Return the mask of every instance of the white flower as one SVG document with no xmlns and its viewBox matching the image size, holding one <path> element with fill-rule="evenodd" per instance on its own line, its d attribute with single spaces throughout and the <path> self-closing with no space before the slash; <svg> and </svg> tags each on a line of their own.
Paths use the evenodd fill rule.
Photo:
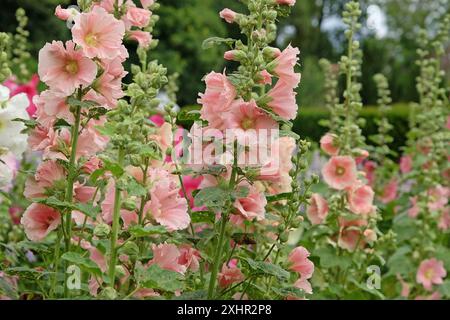
<svg viewBox="0 0 450 320">
<path fill-rule="evenodd" d="M 27 135 L 20 133 L 25 127 L 23 123 L 11 120 L 18 118 L 25 119 L 29 119 L 26 109 L 29 105 L 29 101 L 27 95 L 23 93 L 17 95 L 8 100 L 9 93 L 9 89 L 1 85 L 0 86 L 0 148 L 6 148 L 9 150 L 20 160 L 24 151 L 27 149 Z"/>
<path fill-rule="evenodd" d="M 0 190 L 7 192 L 8 192 L 11 187 L 11 183 L 15 176 L 18 169 L 18 167 L 16 159 L 14 155 L 10 152 L 8 153 L 0 156 Z"/>
</svg>

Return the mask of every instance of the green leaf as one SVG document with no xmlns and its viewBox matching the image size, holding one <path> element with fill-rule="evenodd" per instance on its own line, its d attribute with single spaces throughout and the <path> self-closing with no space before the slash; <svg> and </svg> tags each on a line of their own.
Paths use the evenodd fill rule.
<svg viewBox="0 0 450 320">
<path fill-rule="evenodd" d="M 199 207 L 204 206 L 211 208 L 223 208 L 227 202 L 230 198 L 230 195 L 227 190 L 225 190 L 219 187 L 208 187 L 200 190 L 195 196 L 195 206 Z"/>
<path fill-rule="evenodd" d="M 133 178 L 130 178 L 128 182 L 126 188 L 126 190 L 129 196 L 134 196 L 141 197 L 146 195 L 148 191 L 147 190 L 146 188 L 145 188 Z"/>
<path fill-rule="evenodd" d="M 176 272 L 168 270 L 161 269 L 158 265 L 154 264 L 146 268 L 140 266 L 136 267 L 135 272 L 135 276 L 137 281 L 142 287 L 156 289 L 173 292 L 183 288 L 183 279 L 182 275 Z"/>
<path fill-rule="evenodd" d="M 131 235 L 137 238 L 142 237 L 159 234 L 157 235 L 159 235 L 167 233 L 167 229 L 163 226 L 145 226 L 135 225 L 130 227 L 128 231 L 129 231 Z"/>
<path fill-rule="evenodd" d="M 103 158 L 104 165 L 104 169 L 105 169 L 111 172 L 116 178 L 120 178 L 124 173 L 124 169 L 118 164 L 108 160 L 104 159 Z"/>
<path fill-rule="evenodd" d="M 213 212 L 209 211 L 194 211 L 196 212 L 191 212 L 191 219 L 192 223 L 199 223 L 203 222 L 210 223 L 214 223 L 215 221 L 215 215 Z"/>
<path fill-rule="evenodd" d="M 202 49 L 209 49 L 217 45 L 224 44 L 230 46 L 234 44 L 236 40 L 231 38 L 212 37 L 204 40 L 202 45 Z"/>
<path fill-rule="evenodd" d="M 444 297 L 449 298 L 450 298 L 450 280 L 445 280 L 439 287 L 439 291 Z"/>
<path fill-rule="evenodd" d="M 100 269 L 97 264 L 90 259 L 81 255 L 81 254 L 74 252 L 65 252 L 61 257 L 62 259 L 72 263 L 78 266 L 82 269 L 90 273 L 101 275 L 102 273 Z"/>
<path fill-rule="evenodd" d="M 279 266 L 268 262 L 258 261 L 253 260 L 249 258 L 247 258 L 241 259 L 246 262 L 251 270 L 251 274 L 253 275 L 257 275 L 274 276 L 278 279 L 281 280 L 285 280 L 289 279 L 290 275 L 290 273 Z"/>
<path fill-rule="evenodd" d="M 276 195 L 270 196 L 266 196 L 267 201 L 270 202 L 274 202 L 276 201 L 290 199 L 292 195 L 292 193 L 281 193 Z"/>
<path fill-rule="evenodd" d="M 412 249 L 408 246 L 402 246 L 388 259 L 387 264 L 389 270 L 386 276 L 399 274 L 406 277 L 409 273 L 414 272 L 415 268 L 411 260 L 408 256 Z"/>
<path fill-rule="evenodd" d="M 352 261 L 350 257 L 344 256 L 340 256 L 336 255 L 337 251 L 332 248 L 328 246 L 329 247 L 321 248 L 319 249 L 314 252 L 314 255 L 319 257 L 320 259 L 320 265 L 324 268 L 331 268 L 338 267 L 342 269 L 345 269 L 349 267 L 352 263 Z"/>
<path fill-rule="evenodd" d="M 235 233 L 232 235 L 232 239 L 237 243 L 241 245 L 244 244 L 256 244 L 255 235 L 252 233 Z"/>
<path fill-rule="evenodd" d="M 74 205 L 75 209 L 81 212 L 87 216 L 91 218 L 95 219 L 100 211 L 100 207 L 95 207 L 91 204 L 87 203 L 78 203 Z"/>
</svg>

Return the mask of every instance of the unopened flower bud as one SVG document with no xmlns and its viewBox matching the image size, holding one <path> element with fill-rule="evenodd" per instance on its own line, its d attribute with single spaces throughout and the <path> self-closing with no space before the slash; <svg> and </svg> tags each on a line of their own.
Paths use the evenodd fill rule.
<svg viewBox="0 0 450 320">
<path fill-rule="evenodd" d="M 100 238 L 102 238 L 106 237 L 110 234 L 111 228 L 108 224 L 103 223 L 99 223 L 94 229 L 94 235 Z"/>
</svg>

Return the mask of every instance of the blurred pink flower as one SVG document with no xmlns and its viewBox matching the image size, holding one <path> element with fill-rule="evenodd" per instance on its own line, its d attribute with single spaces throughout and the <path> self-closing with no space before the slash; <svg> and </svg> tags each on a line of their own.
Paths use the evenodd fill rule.
<svg viewBox="0 0 450 320">
<path fill-rule="evenodd" d="M 357 181 L 357 175 L 356 164 L 353 158 L 349 156 L 333 156 L 325 165 L 322 170 L 322 174 L 325 181 L 329 186 L 335 189 L 340 190 L 351 187 L 355 185 Z"/>
<path fill-rule="evenodd" d="M 339 147 L 337 145 L 337 136 L 334 134 L 330 133 L 326 133 L 320 140 L 320 146 L 323 151 L 327 154 L 331 156 L 337 155 L 339 151 Z"/>
<path fill-rule="evenodd" d="M 443 283 L 443 279 L 445 278 L 447 273 L 444 267 L 443 262 L 433 258 L 431 259 L 426 259 L 421 262 L 417 271 L 416 278 L 417 283 L 422 284 L 426 290 L 431 291 L 432 289 L 432 285 L 434 284 L 438 285 Z"/>
<path fill-rule="evenodd" d="M 56 229 L 59 225 L 61 221 L 60 213 L 54 209 L 45 205 L 37 203 L 32 203 L 25 211 L 21 219 L 21 223 L 24 227 L 27 237 L 32 241 L 41 241 L 52 231 Z"/>
<path fill-rule="evenodd" d="M 328 214 L 328 210 L 329 210 L 327 201 L 323 198 L 320 194 L 314 193 L 311 197 L 310 203 L 308 207 L 306 212 L 309 219 L 313 225 L 322 224 L 323 222 L 326 218 Z"/>
</svg>

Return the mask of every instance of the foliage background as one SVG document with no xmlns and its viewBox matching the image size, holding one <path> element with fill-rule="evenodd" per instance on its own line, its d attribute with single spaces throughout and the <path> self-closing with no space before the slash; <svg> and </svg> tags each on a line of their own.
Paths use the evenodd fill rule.
<svg viewBox="0 0 450 320">
<path fill-rule="evenodd" d="M 376 5 L 383 11 L 387 33 L 381 39 L 372 29 L 364 27 L 359 37 L 364 51 L 362 97 L 365 105 L 376 105 L 376 88 L 372 78 L 375 73 L 383 72 L 388 78 L 394 102 L 401 103 L 416 101 L 415 78 L 419 71 L 414 62 L 416 58 L 416 37 L 419 27 L 426 26 L 428 30 L 435 30 L 439 17 L 450 10 L 450 0 L 360 0 L 363 11 L 363 25 L 367 20 L 367 10 L 370 5 Z M 237 11 L 242 10 L 242 4 L 236 0 L 159 0 L 161 7 L 157 13 L 161 18 L 157 25 L 155 36 L 161 41 L 155 56 L 172 72 L 180 73 L 179 105 L 195 105 L 198 92 L 203 90 L 202 78 L 211 68 L 219 72 L 228 66 L 221 57 L 224 50 L 214 49 L 202 50 L 201 45 L 203 40 L 211 36 L 227 36 L 239 37 L 238 30 L 235 26 L 224 23 L 217 13 L 226 6 Z M 303 75 L 298 97 L 300 106 L 323 106 L 322 84 L 323 80 L 317 60 L 324 57 L 336 63 L 342 53 L 343 33 L 339 17 L 346 0 L 309 0 L 298 1 L 290 17 L 282 20 L 276 45 L 283 47 L 290 43 L 301 48 L 301 67 Z M 13 31 L 16 26 L 14 12 L 19 7 L 24 7 L 30 20 L 29 25 L 32 55 L 36 61 L 38 50 L 48 41 L 55 39 L 67 39 L 69 35 L 66 25 L 52 15 L 57 4 L 64 6 L 76 4 L 76 0 L 2 0 L 2 8 L 0 18 L 2 31 Z M 442 64 L 450 82 L 450 45 L 446 57 Z M 314 136 L 321 134 L 317 131 Z"/>
</svg>

